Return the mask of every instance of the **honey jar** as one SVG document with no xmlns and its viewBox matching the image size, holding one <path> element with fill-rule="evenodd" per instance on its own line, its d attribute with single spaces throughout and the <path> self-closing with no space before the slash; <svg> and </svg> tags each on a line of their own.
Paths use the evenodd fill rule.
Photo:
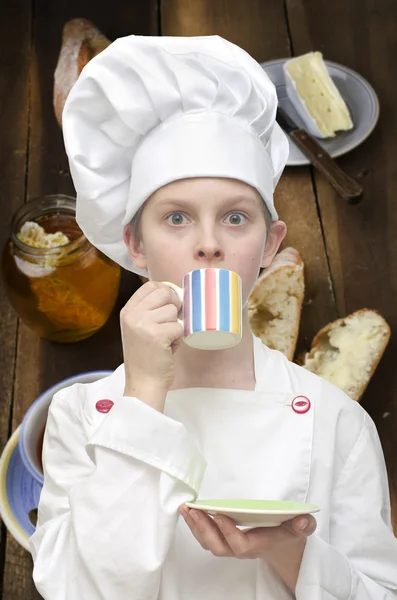
<svg viewBox="0 0 397 600">
<path fill-rule="evenodd" d="M 64 195 L 51 195 L 39 198 L 25 204 L 14 215 L 11 226 L 11 234 L 2 252 L 2 273 L 6 291 L 11 304 L 21 319 L 41 337 L 58 342 L 67 343 L 82 340 L 96 333 L 108 320 L 118 296 L 120 281 L 120 266 L 104 255 L 89 242 L 76 223 L 76 202 L 74 198 Z"/>
</svg>

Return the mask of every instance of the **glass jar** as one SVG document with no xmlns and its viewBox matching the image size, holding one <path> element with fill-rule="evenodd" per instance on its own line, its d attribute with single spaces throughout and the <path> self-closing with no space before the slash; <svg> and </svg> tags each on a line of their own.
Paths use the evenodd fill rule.
<svg viewBox="0 0 397 600">
<path fill-rule="evenodd" d="M 74 198 L 63 195 L 51 195 L 39 198 L 24 205 L 14 215 L 11 226 L 11 235 L 4 248 L 2 256 L 2 269 L 6 292 L 13 307 L 21 319 L 41 337 L 58 342 L 75 342 L 91 336 L 103 326 L 110 316 L 118 295 L 120 280 L 120 266 L 104 255 L 91 244 L 82 233 L 75 220 L 76 202 Z M 68 237 L 70 243 L 51 248 L 37 248 L 23 243 L 17 236 L 25 222 L 34 222 L 43 227 L 46 233 L 54 233 L 60 231 Z"/>
</svg>

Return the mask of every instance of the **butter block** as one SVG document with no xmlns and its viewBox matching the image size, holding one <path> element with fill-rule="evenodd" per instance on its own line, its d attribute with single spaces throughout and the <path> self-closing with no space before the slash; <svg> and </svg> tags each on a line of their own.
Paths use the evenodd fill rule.
<svg viewBox="0 0 397 600">
<path fill-rule="evenodd" d="M 310 53 L 285 61 L 283 68 L 287 94 L 289 99 L 305 124 L 306 130 L 315 137 L 322 138 L 334 137 L 338 131 L 345 131 L 353 128 L 353 122 L 347 106 L 340 93 L 329 74 L 321 52 L 310 52 Z"/>
</svg>

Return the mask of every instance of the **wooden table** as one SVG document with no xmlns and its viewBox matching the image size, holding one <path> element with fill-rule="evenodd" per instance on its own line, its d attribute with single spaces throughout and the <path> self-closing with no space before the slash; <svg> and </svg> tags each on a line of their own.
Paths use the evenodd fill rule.
<svg viewBox="0 0 397 600">
<path fill-rule="evenodd" d="M 0 10 L 0 200 L 1 204 L 0 237 L 2 244 L 8 236 L 11 216 L 21 204 L 39 195 L 60 192 L 74 194 L 60 132 L 52 108 L 53 75 L 60 47 L 62 27 L 72 17 L 85 17 L 93 21 L 111 39 L 130 34 L 195 35 L 219 34 L 240 45 L 260 61 L 301 54 L 311 50 L 321 50 L 326 58 L 355 69 L 371 82 L 379 95 L 381 112 L 379 124 L 369 139 L 339 162 L 347 172 L 361 181 L 365 190 L 363 202 L 350 207 L 336 195 L 324 179 L 308 167 L 286 169 L 277 191 L 277 202 L 281 218 L 287 222 L 289 231 L 286 243 L 297 248 L 305 260 L 307 289 L 298 349 L 307 347 L 315 333 L 329 321 L 363 307 L 377 308 L 390 323 L 393 333 L 397 333 L 397 170 L 395 166 L 397 147 L 397 87 L 394 75 L 394 58 L 397 53 L 397 3 L 393 0 L 222 0 L 137 0 L 133 2 L 89 0 L 14 0 L 3 4 Z M 39 393 L 63 378 L 83 371 L 114 368 L 122 362 L 118 317 L 119 310 L 140 283 L 134 275 L 124 274 L 119 300 L 111 319 L 99 334 L 81 344 L 59 345 L 40 340 L 20 322 L 0 289 L 0 450 L 21 421 L 26 410 Z M 393 338 L 361 403 L 378 427 L 388 467 L 394 510 L 397 506 L 397 339 Z M 1 526 L 0 564 L 3 600 L 28 600 L 39 597 L 31 580 L 31 558 Z"/>
</svg>

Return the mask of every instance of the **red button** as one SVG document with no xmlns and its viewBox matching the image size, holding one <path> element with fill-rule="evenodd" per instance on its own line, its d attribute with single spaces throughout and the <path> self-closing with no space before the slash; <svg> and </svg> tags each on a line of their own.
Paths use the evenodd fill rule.
<svg viewBox="0 0 397 600">
<path fill-rule="evenodd" d="M 298 396 L 293 399 L 292 403 L 292 407 L 295 412 L 299 414 L 301 414 L 305 413 L 310 410 L 311 406 L 311 402 L 310 401 L 307 397 L 303 396 Z"/>
<path fill-rule="evenodd" d="M 114 402 L 109 399 L 101 399 L 103 400 L 99 400 L 96 404 L 96 408 L 99 412 L 104 413 L 108 413 L 114 404 Z"/>
</svg>

